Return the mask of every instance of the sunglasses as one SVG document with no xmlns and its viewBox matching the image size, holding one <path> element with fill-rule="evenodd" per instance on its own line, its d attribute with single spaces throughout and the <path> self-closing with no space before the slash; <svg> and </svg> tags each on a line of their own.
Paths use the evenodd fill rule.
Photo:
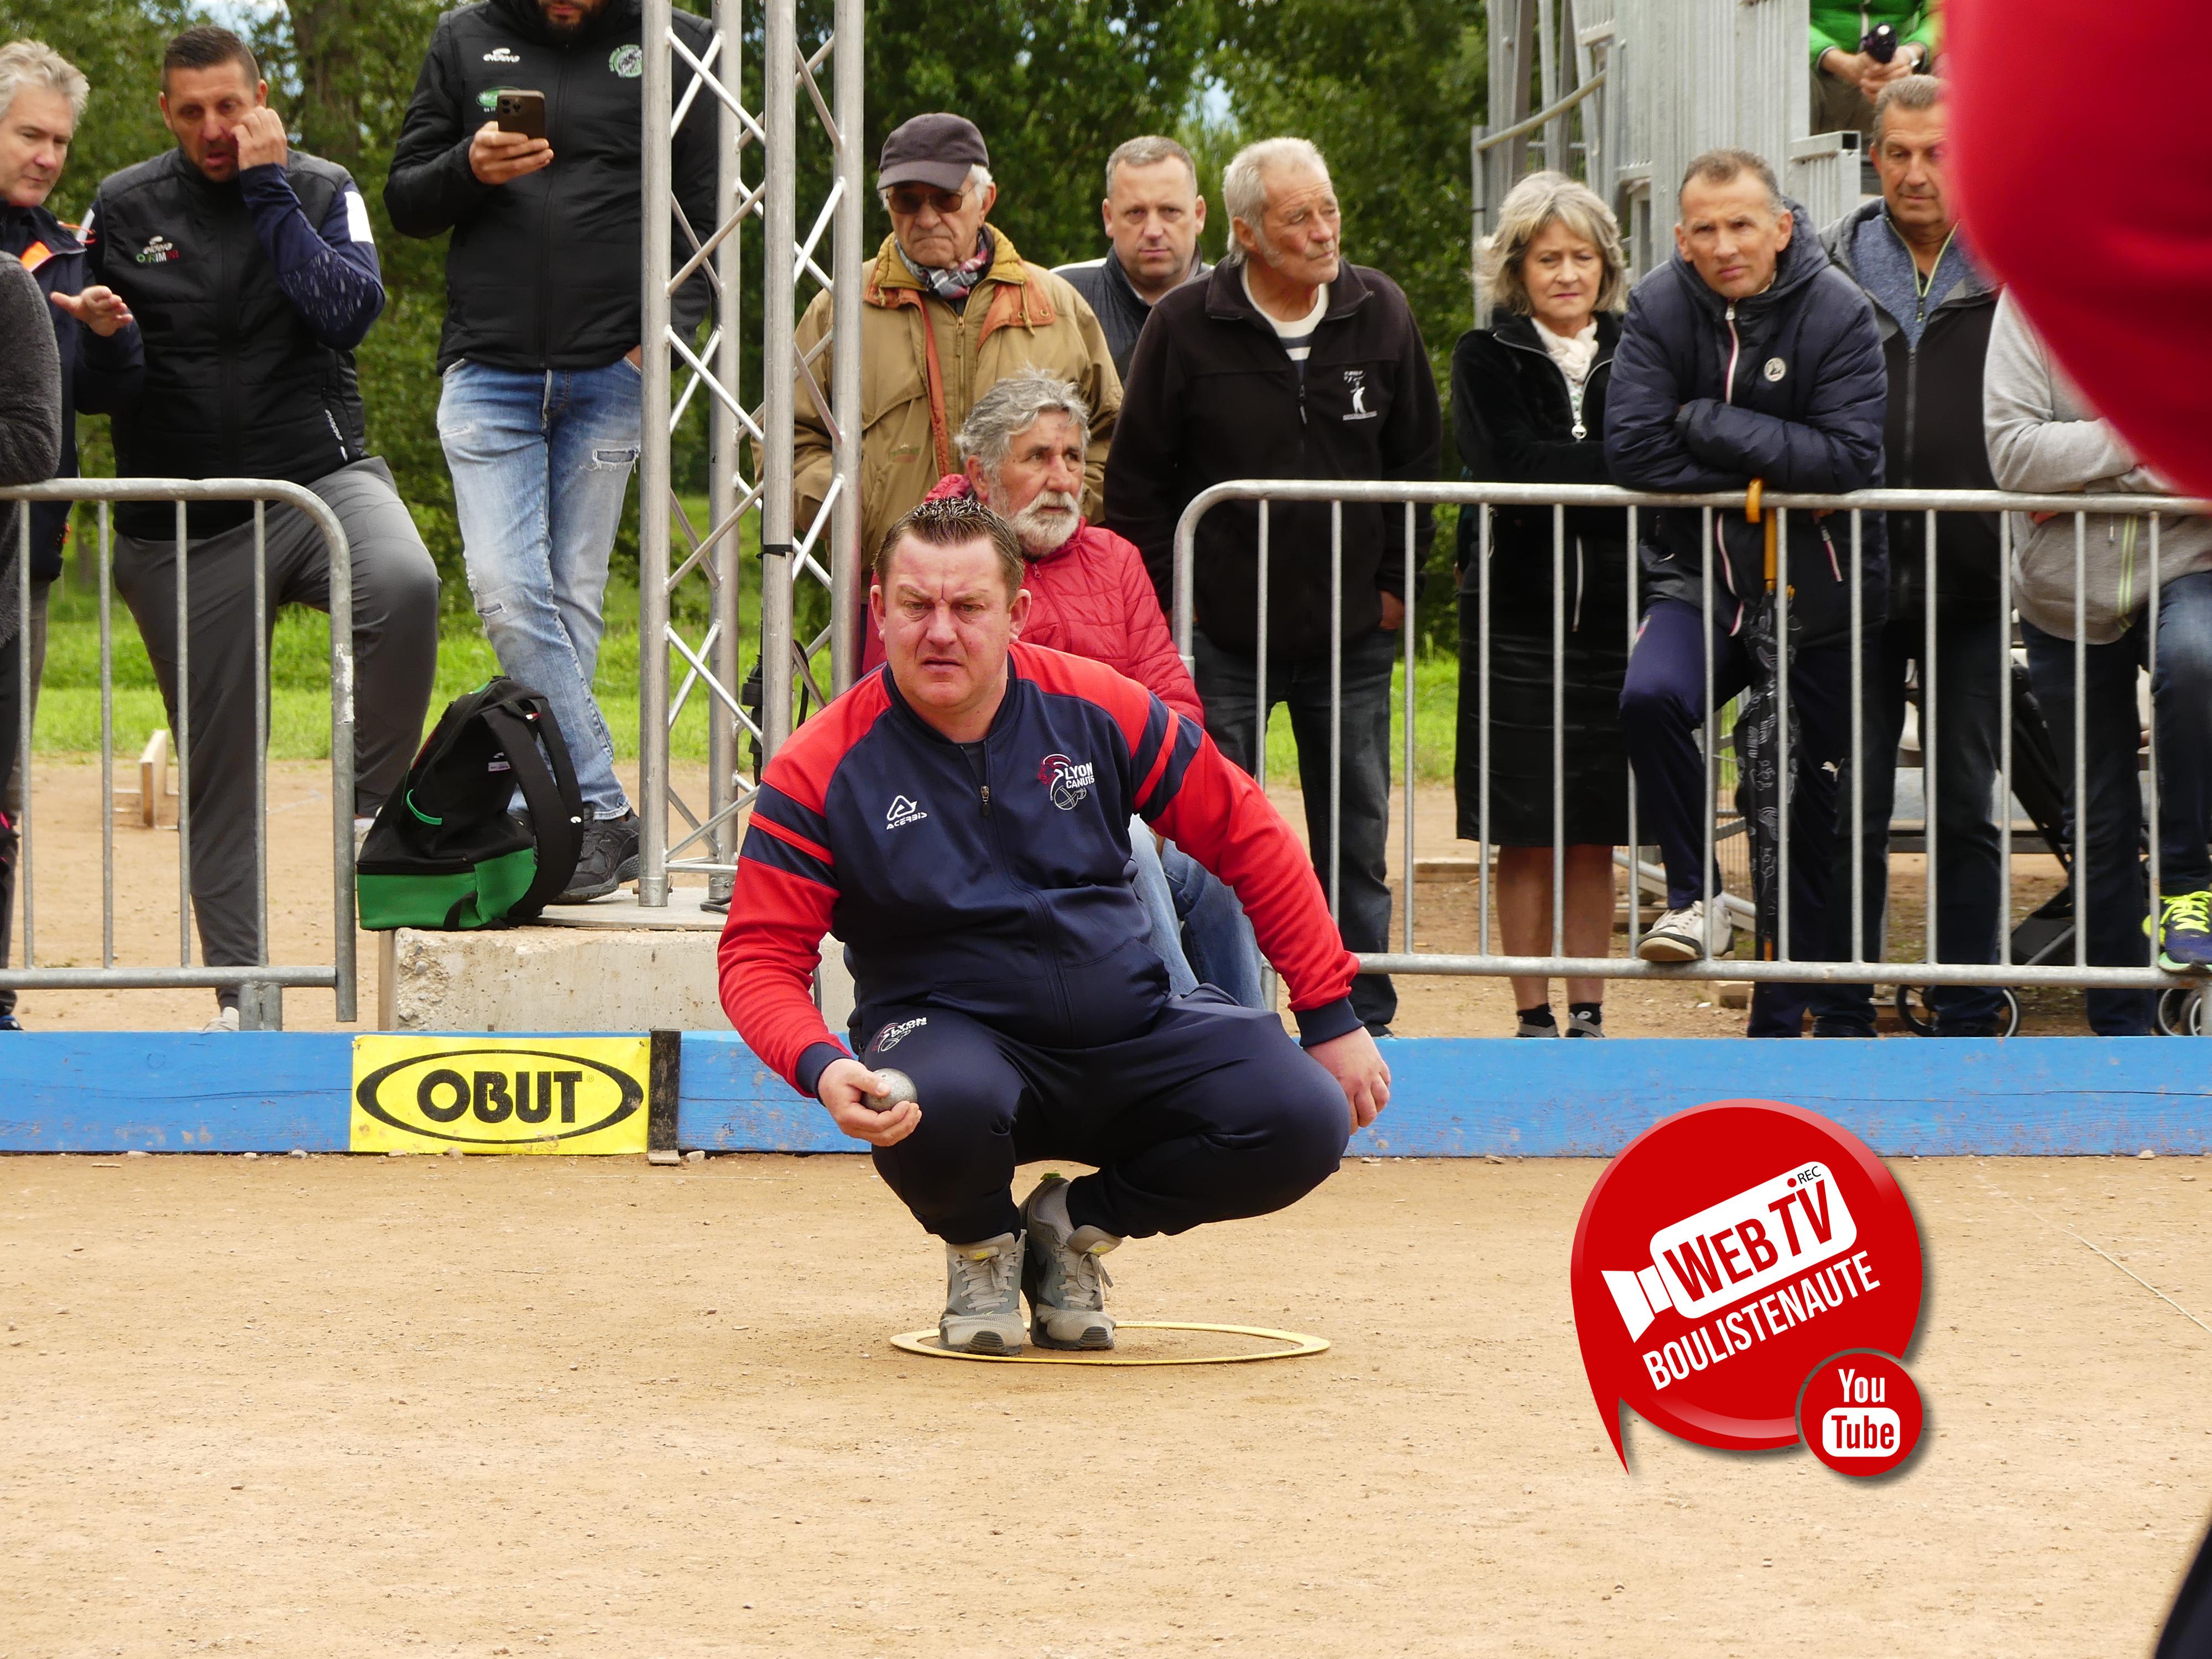
<svg viewBox="0 0 2212 1659">
<path fill-rule="evenodd" d="M 925 206 L 933 207 L 940 216 L 950 216 L 960 211 L 968 201 L 968 191 L 953 192 L 949 191 L 902 185 L 887 191 L 884 198 L 890 211 L 902 216 L 911 216 L 921 212 Z"/>
</svg>

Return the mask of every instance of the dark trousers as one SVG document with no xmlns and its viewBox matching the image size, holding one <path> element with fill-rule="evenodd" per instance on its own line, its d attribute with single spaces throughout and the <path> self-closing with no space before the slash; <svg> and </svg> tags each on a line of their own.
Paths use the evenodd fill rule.
<svg viewBox="0 0 2212 1659">
<path fill-rule="evenodd" d="M 1268 664 L 1266 689 L 1269 705 L 1287 704 L 1296 744 L 1312 863 L 1325 894 L 1334 896 L 1340 936 L 1347 950 L 1364 953 L 1387 951 L 1392 907 L 1386 866 L 1390 787 L 1390 692 L 1401 636 L 1378 630 L 1346 637 L 1342 645 L 1339 856 L 1332 876 L 1329 772 L 1332 732 L 1328 653 Z M 1194 679 L 1205 707 L 1207 731 L 1225 757 L 1249 773 L 1255 771 L 1264 735 L 1255 705 L 1257 685 L 1255 659 L 1225 651 L 1194 632 Z M 1354 978 L 1351 996 L 1355 1012 L 1371 1029 L 1388 1025 L 1397 1012 L 1395 988 L 1387 975 L 1364 975 Z"/>
<path fill-rule="evenodd" d="M 869 1011 L 859 1030 L 873 1031 L 860 1058 L 904 1070 L 915 1082 L 922 1117 L 912 1135 L 873 1154 L 878 1170 L 927 1230 L 952 1243 L 973 1243 L 1021 1227 L 1010 1183 L 1018 1164 L 1059 1157 L 1097 1166 L 1069 1188 L 1070 1219 L 1127 1238 L 1178 1233 L 1203 1223 L 1269 1213 L 1297 1200 L 1337 1169 L 1350 1132 L 1349 1113 L 1340 1086 L 1285 1033 L 1274 1013 L 1238 1007 L 1206 986 L 1166 1003 L 1147 1030 L 1127 1040 L 1083 1050 L 1042 1049 L 1012 1039 L 965 1015 L 920 1006 Z"/>
<path fill-rule="evenodd" d="M 30 652 L 29 682 L 31 714 L 34 725 L 46 656 L 49 582 L 33 574 L 30 609 L 21 625 L 21 643 L 11 643 L 0 659 L 0 720 L 6 723 L 5 751 L 13 757 L 5 773 L 6 785 L 0 799 L 11 826 L 20 823 L 27 783 L 23 775 L 25 759 L 20 750 L 20 648 L 26 643 Z M 12 843 L 5 863 L 0 863 L 0 965 L 7 962 L 12 941 L 17 863 Z M 18 994 L 12 989 L 0 989 L 0 1015 L 14 1013 Z"/>
<path fill-rule="evenodd" d="M 2087 859 L 2086 959 L 2094 965 L 2142 965 L 2149 961 L 2145 872 L 2140 854 L 2144 809 L 2137 759 L 2140 733 L 2136 679 L 2149 659 L 2148 622 L 2141 617 L 2118 640 L 2084 648 L 2086 812 L 2073 803 L 2075 645 L 2022 620 L 2030 675 L 2051 736 L 2068 802 L 2068 836 Z M 2212 884 L 2212 858 L 2206 843 L 2212 830 L 2212 573 L 2194 573 L 2161 584 L 2157 669 L 2150 684 L 2158 738 L 2160 883 L 2166 896 L 2186 894 Z M 2084 993 L 2088 1022 L 2099 1035 L 2145 1035 L 2152 1030 L 2153 992 L 2108 989 Z"/>
<path fill-rule="evenodd" d="M 174 541 L 116 538 L 113 579 L 136 619 L 189 769 L 191 887 L 204 961 L 210 966 L 249 965 L 260 959 L 260 918 L 255 908 L 255 699 L 264 691 L 254 680 L 252 529 L 250 523 L 187 543 L 189 720 L 180 730 L 177 717 L 177 551 Z M 404 775 L 419 741 L 435 672 L 439 575 L 380 460 L 352 465 L 311 485 L 338 517 L 350 543 L 356 678 L 356 813 L 371 817 Z M 330 592 L 328 550 L 317 527 L 293 508 L 272 507 L 266 514 L 264 550 L 267 631 L 287 603 L 327 611 Z M 236 1006 L 239 992 L 231 987 L 216 993 L 222 1006 Z"/>
<path fill-rule="evenodd" d="M 1651 602 L 1630 659 L 1620 701 L 1622 730 L 1638 791 L 1639 831 L 1659 842 L 1667 875 L 1669 908 L 1686 906 L 1720 887 L 1718 867 L 1703 872 L 1707 806 L 1705 766 L 1698 741 L 1706 712 L 1704 680 L 1706 624 L 1692 604 L 1663 598 Z M 1788 697 L 1795 734 L 1790 748 L 1790 926 L 1777 939 L 1781 953 L 1802 960 L 1836 960 L 1828 896 L 1832 887 L 1837 830 L 1836 779 L 1850 750 L 1849 651 L 1841 641 L 1790 652 Z M 1747 1032 L 1753 1036 L 1796 1036 L 1814 987 L 1761 982 L 1754 988 Z M 1754 665 L 1747 643 L 1711 623 L 1714 708 L 1749 686 Z"/>
<path fill-rule="evenodd" d="M 1949 963 L 1995 963 L 2005 918 L 2001 884 L 2000 832 L 1992 813 L 2001 745 L 2001 678 L 2008 670 L 2002 617 L 1992 605 L 1936 622 L 1933 770 L 1925 769 L 1931 748 L 1923 722 L 1923 796 L 1932 776 L 1932 817 L 1936 830 L 1935 960 Z M 1906 672 L 1927 650 L 1924 616 L 1892 619 L 1878 635 L 1864 673 L 1861 956 L 1874 961 L 1884 955 L 1884 924 L 1888 884 L 1888 833 L 1893 809 L 1896 752 L 1905 722 Z M 1991 987 L 1934 987 L 1927 993 L 1938 1035 L 1983 1035 L 2001 1011 L 2002 995 Z M 1848 763 L 1837 785 L 1840 815 L 1835 875 L 1840 958 L 1849 958 L 1852 764 Z M 1875 1019 L 1871 985 L 1836 985 L 1816 991 L 1812 1006 L 1818 1018 L 1872 1033 Z"/>
</svg>

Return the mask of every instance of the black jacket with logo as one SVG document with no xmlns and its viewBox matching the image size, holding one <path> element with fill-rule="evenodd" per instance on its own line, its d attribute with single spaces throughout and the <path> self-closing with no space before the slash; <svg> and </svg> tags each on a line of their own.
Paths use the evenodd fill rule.
<svg viewBox="0 0 2212 1659">
<path fill-rule="evenodd" d="M 383 197 L 394 228 L 422 238 L 453 231 L 447 259 L 447 309 L 439 358 L 440 371 L 461 360 L 527 372 L 603 368 L 641 343 L 641 121 L 642 31 L 640 0 L 612 0 L 572 39 L 560 41 L 547 29 L 535 0 L 478 0 L 441 16 L 404 123 Z M 501 185 L 483 185 L 471 170 L 467 152 L 502 88 L 542 91 L 552 164 Z M 701 239 L 714 226 L 718 100 L 702 89 L 672 140 L 673 183 L 685 217 Z M 672 314 L 678 330 L 689 335 L 708 309 L 710 287 L 702 270 L 678 292 Z M 713 30 L 704 19 L 678 9 L 673 27 L 694 53 L 703 55 Z M 671 221 L 676 265 L 690 257 L 692 244 Z M 676 57 L 676 93 L 680 100 L 691 73 Z"/>
<path fill-rule="evenodd" d="M 174 149 L 105 179 L 84 227 L 89 282 L 110 286 L 129 303 L 143 336 L 146 368 L 139 397 L 112 418 L 118 473 L 126 477 L 258 477 L 310 483 L 368 455 L 352 350 L 384 302 L 371 246 L 348 234 L 349 224 L 367 225 L 350 175 L 340 166 L 293 149 L 283 166 L 250 168 L 231 181 L 215 183 Z M 170 534 L 174 510 L 165 503 L 123 503 L 114 515 L 119 530 L 145 538 Z M 209 536 L 250 519 L 251 504 L 220 502 L 190 508 L 189 533 Z M 271 247 L 289 259 L 281 270 Z"/>
<path fill-rule="evenodd" d="M 1969 274 L 1929 313 L 1917 348 L 1879 301 L 1873 304 L 1887 374 L 1888 398 L 1884 447 L 1886 485 L 1897 489 L 1996 490 L 1983 424 L 1984 370 L 1999 292 L 1978 274 Z M 1944 612 L 1961 606 L 1986 612 L 1998 603 L 2001 539 L 1996 515 L 1953 513 L 1939 515 L 1936 590 Z M 1922 617 L 1927 580 L 1924 514 L 1889 514 L 1889 617 L 1893 620 Z M 1850 212 L 1823 233 L 1823 244 L 1833 264 L 1856 281 L 1852 247 L 1861 230 L 1886 210 L 1876 200 Z"/>
<path fill-rule="evenodd" d="M 1236 478 L 1433 481 L 1440 460 L 1441 412 L 1425 348 L 1402 291 L 1379 270 L 1343 264 L 1302 373 L 1244 290 L 1241 265 L 1224 264 L 1158 302 L 1136 347 L 1105 474 L 1105 524 L 1140 548 L 1164 608 L 1172 605 L 1174 531 L 1184 507 L 1208 485 Z M 1278 504 L 1270 508 L 1269 655 L 1295 659 L 1328 648 L 1332 512 L 1328 503 Z M 1194 550 L 1195 624 L 1219 647 L 1249 655 L 1256 650 L 1258 504 L 1231 501 L 1212 508 L 1200 523 Z M 1348 637 L 1379 625 L 1382 592 L 1404 595 L 1407 516 L 1403 506 L 1346 504 L 1342 511 L 1343 631 Z M 1433 515 L 1424 507 L 1413 515 L 1416 572 L 1433 538 Z"/>
</svg>

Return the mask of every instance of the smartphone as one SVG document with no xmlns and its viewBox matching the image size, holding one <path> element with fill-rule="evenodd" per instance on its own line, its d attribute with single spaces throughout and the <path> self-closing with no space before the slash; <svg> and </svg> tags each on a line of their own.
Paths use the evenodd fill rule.
<svg viewBox="0 0 2212 1659">
<path fill-rule="evenodd" d="M 538 139 L 545 138 L 545 106 L 544 93 L 537 90 L 508 89 L 497 92 L 495 107 L 495 122 L 500 131 Z"/>
</svg>

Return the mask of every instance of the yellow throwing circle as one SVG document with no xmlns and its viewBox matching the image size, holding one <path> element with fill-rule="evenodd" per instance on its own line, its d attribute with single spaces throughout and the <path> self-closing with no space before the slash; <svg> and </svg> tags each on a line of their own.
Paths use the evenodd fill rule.
<svg viewBox="0 0 2212 1659">
<path fill-rule="evenodd" d="M 935 1328 L 895 1336 L 891 1345 L 902 1351 L 927 1357 L 996 1364 L 1035 1364 L 1104 1366 L 1172 1366 L 1246 1363 L 1313 1355 L 1330 1347 L 1328 1339 L 1272 1328 L 1207 1322 L 1117 1321 L 1118 1331 L 1160 1330 L 1205 1332 L 1261 1339 L 1287 1345 L 1276 1349 L 1222 1354 L 1159 1356 L 1125 1355 L 1117 1352 L 1054 1350 L 1027 1347 L 1016 1356 L 963 1352 L 943 1348 Z"/>
</svg>

